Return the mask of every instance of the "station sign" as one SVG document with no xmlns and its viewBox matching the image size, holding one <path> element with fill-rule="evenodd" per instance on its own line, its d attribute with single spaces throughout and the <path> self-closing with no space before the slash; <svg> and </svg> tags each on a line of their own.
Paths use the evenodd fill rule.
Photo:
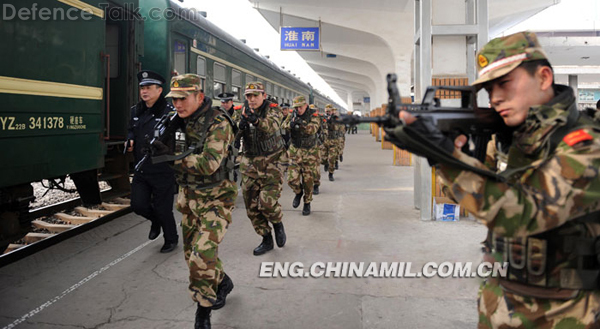
<svg viewBox="0 0 600 329">
<path fill-rule="evenodd" d="M 319 27 L 280 27 L 281 50 L 299 50 L 320 51 L 320 31 Z"/>
</svg>

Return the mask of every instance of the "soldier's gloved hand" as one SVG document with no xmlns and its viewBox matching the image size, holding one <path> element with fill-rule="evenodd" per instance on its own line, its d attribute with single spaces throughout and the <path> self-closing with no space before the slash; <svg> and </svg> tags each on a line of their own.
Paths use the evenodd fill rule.
<svg viewBox="0 0 600 329">
<path fill-rule="evenodd" d="M 170 154 L 171 152 L 170 148 L 168 146 L 161 142 L 157 140 L 152 145 L 152 154 L 154 157 L 163 155 Z"/>
<path fill-rule="evenodd" d="M 258 121 L 258 116 L 253 112 L 255 111 L 252 111 L 246 114 L 246 118 L 249 123 L 256 124 Z"/>
<path fill-rule="evenodd" d="M 451 155 L 455 148 L 452 140 L 444 135 L 433 123 L 430 118 L 420 118 L 407 125 L 402 125 L 392 128 L 385 128 L 386 135 L 385 140 L 389 141 L 398 147 L 420 156 L 427 158 L 430 165 L 434 165 L 438 162 L 432 158 L 432 154 L 438 151 L 446 152 Z M 426 145 L 425 149 L 422 145 L 415 145 L 409 142 L 411 138 Z"/>
<path fill-rule="evenodd" d="M 246 130 L 249 126 L 248 122 L 244 116 L 241 116 L 241 118 L 238 124 L 238 128 L 241 130 Z"/>
</svg>

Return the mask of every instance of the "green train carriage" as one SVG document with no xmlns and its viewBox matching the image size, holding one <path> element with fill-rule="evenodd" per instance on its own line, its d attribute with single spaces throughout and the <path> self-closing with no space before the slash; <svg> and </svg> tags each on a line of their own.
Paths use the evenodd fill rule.
<svg viewBox="0 0 600 329">
<path fill-rule="evenodd" d="M 153 70 L 168 78 L 174 74 L 193 72 L 202 76 L 206 96 L 214 98 L 222 91 L 234 92 L 238 104 L 243 101 L 243 88 L 246 82 L 258 80 L 264 83 L 268 94 L 277 101 L 290 103 L 296 95 L 310 95 L 320 107 L 332 101 L 268 60 L 192 11 L 181 8 L 176 2 L 164 0 L 125 1 L 121 0 L 91 0 L 87 1 L 57 0 L 43 4 L 52 12 L 69 12 L 80 19 L 27 20 L 18 18 L 0 21 L 0 32 L 5 45 L 0 50 L 0 58 L 6 59 L 0 65 L 0 145 L 3 149 L 0 164 L 0 249 L 29 230 L 28 206 L 33 197 L 31 182 L 70 176 L 74 179 L 83 202 L 93 204 L 99 202 L 98 178 L 108 181 L 116 193 L 128 193 L 130 165 L 122 152 L 131 106 L 138 101 L 137 72 L 141 69 Z M 37 2 L 28 0 L 14 0 L 6 2 L 17 12 L 23 8 L 32 11 Z"/>
</svg>

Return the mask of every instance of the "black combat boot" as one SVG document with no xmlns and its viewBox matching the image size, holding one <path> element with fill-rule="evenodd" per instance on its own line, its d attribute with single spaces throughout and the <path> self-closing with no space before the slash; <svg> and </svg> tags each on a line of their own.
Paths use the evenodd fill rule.
<svg viewBox="0 0 600 329">
<path fill-rule="evenodd" d="M 275 233 L 275 239 L 278 247 L 280 247 L 280 248 L 284 246 L 286 242 L 286 232 L 285 234 L 283 223 L 279 222 L 281 223 L 273 224 L 273 226 Z"/>
<path fill-rule="evenodd" d="M 333 173 L 329 173 L 329 179 L 330 181 L 334 181 L 335 180 L 333 176 Z"/>
<path fill-rule="evenodd" d="M 253 254 L 256 256 L 261 255 L 273 249 L 274 247 L 272 235 L 270 232 L 263 236 L 263 240 L 260 245 L 256 248 L 254 249 Z"/>
<path fill-rule="evenodd" d="M 343 162 L 343 155 L 340 155 L 340 160 L 338 161 Z"/>
<path fill-rule="evenodd" d="M 211 327 L 210 319 L 211 309 L 206 307 L 202 307 L 199 303 L 198 306 L 196 313 L 195 322 L 195 329 L 210 329 Z"/>
<path fill-rule="evenodd" d="M 335 168 L 336 170 L 339 169 L 338 161 L 336 161 L 335 164 Z"/>
<path fill-rule="evenodd" d="M 293 205 L 292 203 L 293 208 L 297 208 L 299 206 L 301 199 L 303 195 L 303 187 L 301 184 L 301 190 L 299 194 L 296 194 L 293 200 Z"/>
<path fill-rule="evenodd" d="M 327 172 L 329 167 L 327 162 L 324 166 L 324 171 Z"/>
<path fill-rule="evenodd" d="M 318 195 L 319 193 L 319 185 L 314 185 L 313 190 L 313 195 Z"/>
<path fill-rule="evenodd" d="M 302 210 L 302 215 L 306 216 L 310 215 L 311 211 L 310 203 L 304 203 L 303 212 Z"/>
<path fill-rule="evenodd" d="M 234 285 L 232 281 L 229 276 L 225 274 L 223 279 L 219 284 L 217 290 L 217 299 L 215 303 L 213 304 L 212 309 L 215 310 L 222 308 L 226 303 L 226 299 L 227 295 L 231 292 L 234 287 Z"/>
<path fill-rule="evenodd" d="M 171 252 L 176 249 L 178 242 L 177 240 L 173 241 L 171 241 L 165 240 L 165 242 L 163 246 L 160 250 L 161 253 L 167 253 Z"/>
<path fill-rule="evenodd" d="M 153 240 L 157 238 L 160 234 L 161 230 L 161 228 L 160 224 L 156 223 L 152 223 L 148 238 L 151 240 Z"/>
</svg>

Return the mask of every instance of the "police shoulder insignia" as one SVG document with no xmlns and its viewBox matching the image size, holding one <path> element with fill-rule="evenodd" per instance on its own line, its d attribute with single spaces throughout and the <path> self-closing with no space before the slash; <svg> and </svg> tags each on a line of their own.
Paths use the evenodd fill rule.
<svg viewBox="0 0 600 329">
<path fill-rule="evenodd" d="M 570 146 L 572 146 L 578 143 L 584 141 L 591 140 L 594 138 L 583 129 L 579 129 L 568 134 L 563 138 L 563 141 Z"/>
<path fill-rule="evenodd" d="M 486 57 L 481 54 L 478 57 L 478 62 L 480 67 L 482 68 L 488 65 L 489 63 Z"/>
</svg>

